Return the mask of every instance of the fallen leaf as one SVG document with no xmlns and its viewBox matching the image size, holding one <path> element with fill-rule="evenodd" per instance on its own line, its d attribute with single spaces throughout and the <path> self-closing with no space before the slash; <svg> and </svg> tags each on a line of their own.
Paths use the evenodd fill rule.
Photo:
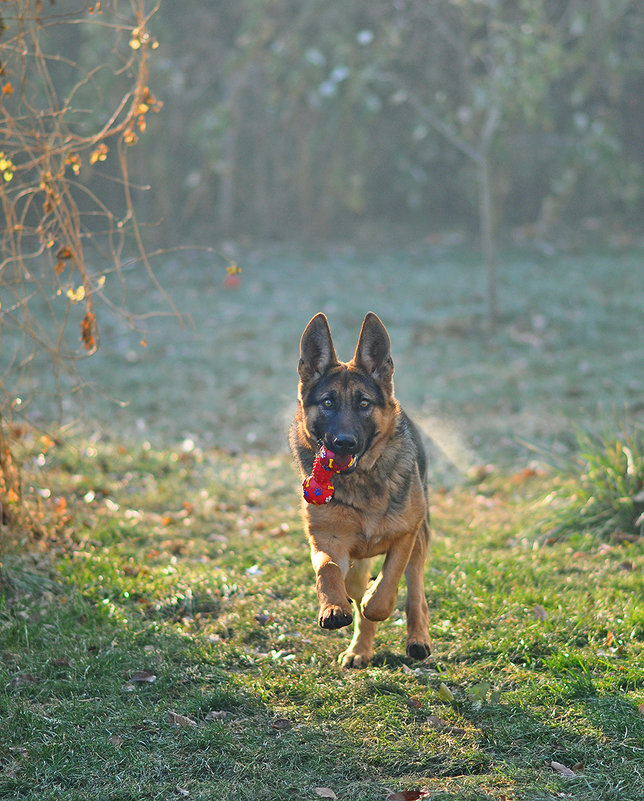
<svg viewBox="0 0 644 801">
<path fill-rule="evenodd" d="M 129 678 L 129 682 L 134 683 L 152 683 L 157 680 L 157 676 L 149 671 L 143 670 L 135 673 Z"/>
<path fill-rule="evenodd" d="M 485 681 L 481 681 L 469 688 L 467 692 L 470 698 L 474 701 L 486 702 L 491 689 L 491 685 Z"/>
<path fill-rule="evenodd" d="M 313 792 L 319 796 L 324 798 L 337 799 L 337 796 L 335 792 L 329 788 L 323 787 L 313 787 Z"/>
<path fill-rule="evenodd" d="M 449 688 L 442 682 L 439 686 L 438 693 L 441 700 L 445 701 L 447 703 L 452 703 L 455 699 L 455 697 Z"/>
<path fill-rule="evenodd" d="M 466 733 L 464 728 L 452 726 L 440 717 L 434 716 L 428 716 L 426 719 L 426 723 L 431 727 L 444 732 L 456 735 L 461 735 Z"/>
<path fill-rule="evenodd" d="M 288 729 L 292 727 L 292 723 L 290 720 L 283 718 L 278 718 L 272 722 L 271 727 L 277 730 L 284 730 Z"/>
<path fill-rule="evenodd" d="M 517 473 L 512 476 L 511 479 L 514 484 L 520 484 L 538 476 L 540 474 L 536 469 L 528 467 Z"/>
<path fill-rule="evenodd" d="M 168 715 L 169 722 L 174 726 L 183 728 L 193 726 L 197 726 L 197 722 L 190 718 L 186 716 L 175 713 L 169 710 Z"/>
<path fill-rule="evenodd" d="M 564 777 L 574 777 L 575 775 L 574 771 L 567 767 L 562 764 L 555 761 L 551 761 L 550 765 L 552 769 L 556 771 L 560 775 Z"/>
<path fill-rule="evenodd" d="M 638 710 L 639 714 L 643 716 L 644 716 L 644 703 L 640 704 L 639 703 Z"/>
<path fill-rule="evenodd" d="M 213 710 L 208 712 L 204 719 L 206 721 L 223 720 L 228 716 L 228 712 L 224 711 L 217 711 Z"/>
<path fill-rule="evenodd" d="M 425 788 L 420 790 L 408 791 L 404 791 L 393 793 L 387 796 L 387 801 L 416 801 L 421 798 L 427 797 L 429 793 Z"/>
</svg>

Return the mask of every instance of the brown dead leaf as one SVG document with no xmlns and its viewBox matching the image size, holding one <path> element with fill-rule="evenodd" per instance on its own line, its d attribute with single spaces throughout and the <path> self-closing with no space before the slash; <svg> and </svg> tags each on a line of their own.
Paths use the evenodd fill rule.
<svg viewBox="0 0 644 801">
<path fill-rule="evenodd" d="M 437 716 L 428 716 L 426 719 L 426 723 L 431 727 L 444 732 L 456 735 L 460 735 L 465 734 L 465 729 L 448 724 L 445 720 Z"/>
<path fill-rule="evenodd" d="M 573 777 L 576 775 L 573 770 L 566 766 L 560 763 L 555 761 L 551 761 L 550 767 L 560 775 L 564 777 Z"/>
<path fill-rule="evenodd" d="M 335 792 L 329 788 L 325 787 L 313 787 L 313 792 L 320 797 L 324 798 L 337 799 L 337 796 Z"/>
<path fill-rule="evenodd" d="M 96 349 L 96 319 L 94 313 L 88 310 L 83 318 L 81 322 L 81 340 L 86 350 L 93 351 Z"/>
<path fill-rule="evenodd" d="M 62 260 L 68 260 L 73 258 L 73 253 L 70 247 L 66 246 L 62 246 L 56 254 L 56 258 Z"/>
<path fill-rule="evenodd" d="M 393 793 L 387 796 L 387 801 L 416 801 L 421 798 L 427 797 L 429 793 L 427 789 L 420 789 L 422 790 L 404 791 Z"/>
<path fill-rule="evenodd" d="M 169 722 L 175 727 L 184 728 L 193 726 L 197 726 L 197 722 L 190 718 L 186 716 L 170 711 L 169 710 L 168 715 Z"/>
<path fill-rule="evenodd" d="M 286 730 L 292 727 L 293 723 L 289 720 L 284 718 L 276 718 L 271 724 L 271 728 L 278 730 Z"/>
<path fill-rule="evenodd" d="M 540 473 L 534 468 L 528 467 L 513 475 L 511 478 L 512 483 L 517 484 L 522 484 L 540 475 Z"/>
<path fill-rule="evenodd" d="M 28 673 L 23 673 L 16 676 L 10 682 L 11 686 L 18 688 L 21 687 L 36 684 L 39 682 L 39 679 L 32 674 Z"/>
</svg>

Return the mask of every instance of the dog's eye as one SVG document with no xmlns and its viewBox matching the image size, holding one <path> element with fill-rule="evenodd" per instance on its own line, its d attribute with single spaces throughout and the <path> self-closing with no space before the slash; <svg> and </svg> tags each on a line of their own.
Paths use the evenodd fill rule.
<svg viewBox="0 0 644 801">
<path fill-rule="evenodd" d="M 333 407 L 333 401 L 332 399 L 327 397 L 322 400 L 322 404 L 323 408 L 329 409 Z"/>
<path fill-rule="evenodd" d="M 362 398 L 359 402 L 359 406 L 361 409 L 365 409 L 369 407 L 370 405 L 370 401 L 366 398 Z"/>
</svg>

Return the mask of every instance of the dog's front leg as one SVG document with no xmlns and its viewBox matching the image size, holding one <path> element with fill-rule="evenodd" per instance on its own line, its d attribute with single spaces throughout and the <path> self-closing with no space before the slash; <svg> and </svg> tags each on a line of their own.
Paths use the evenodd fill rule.
<svg viewBox="0 0 644 801">
<path fill-rule="evenodd" d="M 409 559 L 416 540 L 416 531 L 400 537 L 394 541 L 387 552 L 380 574 L 368 589 L 363 598 L 361 608 L 364 617 L 372 621 L 381 621 L 387 619 L 391 614 L 394 608 L 400 581 Z"/>
<path fill-rule="evenodd" d="M 351 624 L 353 620 L 351 603 L 347 595 L 344 578 L 349 570 L 349 555 L 345 550 L 338 547 L 334 549 L 328 548 L 324 549 L 320 547 L 313 541 L 311 548 L 311 557 L 316 576 L 316 588 L 320 605 L 318 620 L 320 627 L 328 629 L 337 629 Z"/>
</svg>

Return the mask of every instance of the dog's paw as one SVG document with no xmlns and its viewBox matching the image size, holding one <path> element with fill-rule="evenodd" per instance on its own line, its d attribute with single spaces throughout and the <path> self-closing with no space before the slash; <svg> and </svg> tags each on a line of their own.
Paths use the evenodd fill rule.
<svg viewBox="0 0 644 801">
<path fill-rule="evenodd" d="M 409 657 L 417 660 L 421 660 L 425 659 L 431 655 L 431 647 L 428 642 L 410 641 L 406 647 L 406 652 Z"/>
<path fill-rule="evenodd" d="M 339 606 L 330 605 L 320 609 L 318 620 L 319 626 L 326 629 L 338 629 L 350 625 L 353 621 L 353 615 L 350 610 L 344 609 Z"/>
<path fill-rule="evenodd" d="M 350 649 L 347 650 L 339 655 L 338 660 L 343 668 L 354 669 L 358 669 L 366 667 L 371 661 L 373 654 L 371 653 L 358 653 Z"/>
</svg>

